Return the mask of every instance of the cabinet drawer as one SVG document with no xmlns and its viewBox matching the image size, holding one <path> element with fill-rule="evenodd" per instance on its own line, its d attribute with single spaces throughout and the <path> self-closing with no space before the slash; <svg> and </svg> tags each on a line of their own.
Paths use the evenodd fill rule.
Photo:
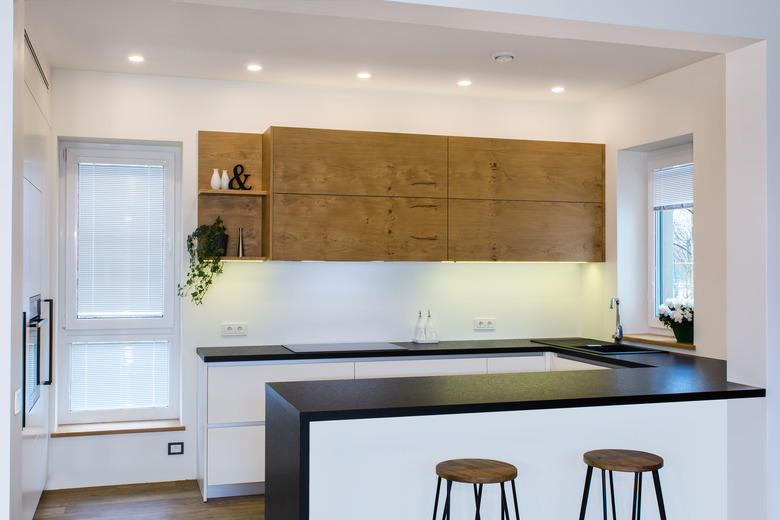
<svg viewBox="0 0 780 520">
<path fill-rule="evenodd" d="M 487 372 L 490 374 L 509 373 L 532 372 L 542 372 L 546 371 L 546 362 L 544 352 L 538 355 L 520 356 L 494 357 L 487 358 Z"/>
<path fill-rule="evenodd" d="M 308 195 L 275 195 L 273 210 L 273 260 L 383 261 L 446 261 L 447 245 L 447 199 Z"/>
<path fill-rule="evenodd" d="M 265 421 L 265 384 L 270 382 L 339 379 L 352 379 L 354 375 L 354 363 L 324 363 L 218 366 L 208 367 L 208 424 Z"/>
<path fill-rule="evenodd" d="M 461 359 L 429 359 L 355 362 L 355 377 L 359 379 L 393 377 L 403 377 L 449 375 L 484 374 L 486 370 L 485 358 L 465 358 Z"/>
<path fill-rule="evenodd" d="M 265 425 L 219 428 L 208 428 L 208 456 L 207 481 L 208 485 L 218 485 L 244 483 L 263 482 L 265 478 Z"/>
</svg>

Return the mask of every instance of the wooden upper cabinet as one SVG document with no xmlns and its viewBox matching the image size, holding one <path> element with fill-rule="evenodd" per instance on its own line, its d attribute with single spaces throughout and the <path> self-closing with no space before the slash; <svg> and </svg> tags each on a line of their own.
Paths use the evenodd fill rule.
<svg viewBox="0 0 780 520">
<path fill-rule="evenodd" d="M 449 137 L 449 198 L 465 199 L 589 202 L 604 203 L 604 145 L 598 144 L 458 137 Z"/>
<path fill-rule="evenodd" d="M 272 141 L 273 193 L 418 197 L 447 197 L 447 136 L 440 136 L 296 128 L 273 127 L 266 134 Z"/>
<path fill-rule="evenodd" d="M 274 199 L 272 240 L 274 260 L 385 261 L 446 261 L 447 200 L 426 198 L 347 196 L 285 194 L 275 194 Z"/>
<path fill-rule="evenodd" d="M 604 262 L 604 204 L 592 203 L 481 200 L 449 200 L 450 219 L 448 232 L 449 242 L 448 259 L 455 261 L 549 261 Z"/>
</svg>

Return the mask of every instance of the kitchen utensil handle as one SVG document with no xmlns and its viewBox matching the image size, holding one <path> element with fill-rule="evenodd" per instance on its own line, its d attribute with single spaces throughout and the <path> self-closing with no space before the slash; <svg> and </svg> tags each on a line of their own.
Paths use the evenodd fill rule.
<svg viewBox="0 0 780 520">
<path fill-rule="evenodd" d="M 49 341 L 48 348 L 49 352 L 48 361 L 49 366 L 48 369 L 48 379 L 41 384 L 50 385 L 53 383 L 53 359 L 54 329 L 53 325 L 54 321 L 54 306 L 53 299 L 46 299 L 44 300 L 49 306 L 49 312 L 48 316 L 49 326 Z"/>
</svg>

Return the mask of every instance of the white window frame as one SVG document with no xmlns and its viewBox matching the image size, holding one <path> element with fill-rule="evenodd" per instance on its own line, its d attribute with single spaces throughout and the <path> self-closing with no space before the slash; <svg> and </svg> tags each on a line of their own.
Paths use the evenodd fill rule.
<svg viewBox="0 0 780 520">
<path fill-rule="evenodd" d="M 60 238 L 59 287 L 62 303 L 59 307 L 59 322 L 62 326 L 58 340 L 61 350 L 57 360 L 57 423 L 62 424 L 112 422 L 181 418 L 180 378 L 181 366 L 180 327 L 181 305 L 176 290 L 176 283 L 180 275 L 181 253 L 173 244 L 181 243 L 181 145 L 177 143 L 134 143 L 99 140 L 91 141 L 61 140 L 60 147 Z M 118 318 L 77 320 L 76 311 L 76 164 L 107 159 L 122 159 L 166 166 L 165 187 L 166 227 L 164 284 L 165 288 L 163 317 L 158 318 Z M 165 407 L 94 411 L 70 411 L 70 344 L 82 342 L 154 341 L 165 341 L 169 342 L 169 405 Z"/>
<path fill-rule="evenodd" d="M 655 314 L 657 310 L 655 300 L 656 278 L 655 223 L 655 217 L 653 207 L 653 190 L 654 170 L 694 162 L 693 153 L 693 142 L 647 153 L 648 200 L 647 204 L 648 218 L 648 237 L 647 312 L 648 326 L 653 334 L 672 335 L 671 331 L 660 322 Z"/>
</svg>

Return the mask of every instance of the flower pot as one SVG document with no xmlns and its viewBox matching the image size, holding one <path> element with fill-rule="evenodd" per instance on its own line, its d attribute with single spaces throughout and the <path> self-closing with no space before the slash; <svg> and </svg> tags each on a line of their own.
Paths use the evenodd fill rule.
<svg viewBox="0 0 780 520">
<path fill-rule="evenodd" d="M 694 328 L 693 323 L 675 323 L 677 322 L 671 324 L 671 327 L 674 333 L 677 342 L 682 343 L 694 343 Z"/>
<path fill-rule="evenodd" d="M 224 256 L 227 250 L 228 236 L 227 234 L 222 233 L 215 236 L 214 239 L 211 250 L 212 256 Z"/>
</svg>

